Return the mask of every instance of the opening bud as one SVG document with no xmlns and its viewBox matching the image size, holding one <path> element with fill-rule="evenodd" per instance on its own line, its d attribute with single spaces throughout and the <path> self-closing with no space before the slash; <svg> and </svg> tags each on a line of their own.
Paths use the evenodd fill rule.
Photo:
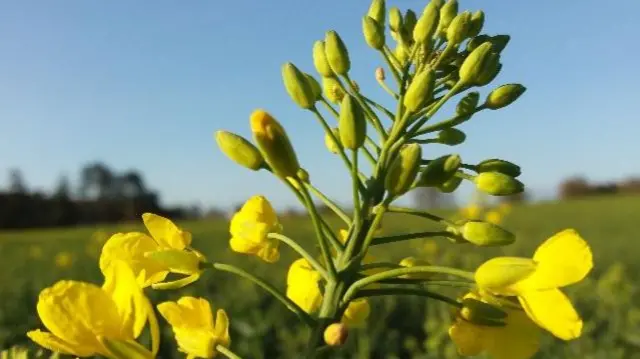
<svg viewBox="0 0 640 359">
<path fill-rule="evenodd" d="M 456 113 L 459 115 L 471 115 L 475 113 L 479 100 L 479 92 L 470 92 L 464 96 L 456 106 Z"/>
<path fill-rule="evenodd" d="M 339 124 L 339 130 L 340 140 L 343 146 L 348 149 L 356 150 L 364 144 L 366 136 L 366 122 L 362 108 L 360 106 L 353 96 L 346 94 L 343 99 L 340 107 Z"/>
<path fill-rule="evenodd" d="M 345 94 L 337 79 L 333 77 L 322 77 L 322 84 L 324 92 L 325 97 L 331 102 L 336 104 L 341 102 Z"/>
<path fill-rule="evenodd" d="M 503 326 L 507 324 L 503 323 L 507 316 L 507 313 L 492 305 L 473 298 L 466 298 L 462 300 L 463 307 L 459 313 L 460 317 L 474 324 L 488 326 Z"/>
<path fill-rule="evenodd" d="M 433 92 L 435 85 L 435 74 L 432 68 L 427 67 L 417 75 L 414 78 L 411 82 L 405 94 L 403 103 L 409 112 L 415 112 L 421 109 L 432 100 Z"/>
<path fill-rule="evenodd" d="M 282 75 L 284 84 L 287 92 L 294 102 L 303 109 L 310 109 L 314 107 L 316 98 L 314 94 L 308 79 L 307 76 L 291 63 L 286 63 L 282 68 Z"/>
<path fill-rule="evenodd" d="M 471 25 L 469 29 L 468 30 L 467 36 L 473 38 L 479 35 L 479 34 L 482 30 L 484 24 L 485 16 L 484 12 L 482 10 L 478 10 L 471 15 Z"/>
<path fill-rule="evenodd" d="M 505 160 L 497 159 L 487 159 L 477 164 L 475 169 L 478 173 L 487 172 L 497 172 L 513 177 L 517 177 L 521 174 L 521 170 L 519 166 L 515 164 Z"/>
<path fill-rule="evenodd" d="M 478 246 L 500 246 L 512 244 L 515 240 L 515 235 L 499 226 L 491 223 L 476 220 L 472 220 L 465 223 L 462 227 L 461 232 L 462 236 L 465 240 Z"/>
<path fill-rule="evenodd" d="M 439 20 L 439 16 L 440 10 L 434 2 L 430 2 L 425 8 L 422 14 L 416 24 L 412 33 L 414 41 L 419 44 L 430 43 L 431 40 L 437 29 Z"/>
<path fill-rule="evenodd" d="M 348 337 L 348 329 L 346 325 L 342 323 L 331 323 L 325 330 L 323 336 L 326 343 L 330 346 L 341 346 L 345 344 Z"/>
<path fill-rule="evenodd" d="M 326 77 L 330 77 L 334 76 L 334 73 L 330 66 L 325 53 L 325 45 L 324 41 L 319 40 L 314 43 L 313 50 L 313 60 L 316 70 L 321 76 Z"/>
<path fill-rule="evenodd" d="M 231 160 L 242 166 L 255 171 L 264 167 L 264 160 L 259 150 L 254 145 L 244 138 L 231 132 L 220 130 L 215 132 L 215 138 L 218 145 L 222 152 Z"/>
<path fill-rule="evenodd" d="M 429 187 L 441 185 L 453 177 L 461 164 L 461 159 L 459 155 L 455 154 L 451 155 L 445 155 L 430 161 L 420 174 L 418 185 L 422 187 Z"/>
<path fill-rule="evenodd" d="M 437 32 L 438 32 L 438 36 L 442 37 L 442 38 L 446 37 L 448 28 L 451 23 L 458 13 L 458 0 L 448 0 L 445 4 L 440 7 L 440 11 L 439 18 L 440 19 Z"/>
<path fill-rule="evenodd" d="M 383 27 L 370 17 L 369 16 L 365 16 L 362 21 L 363 31 L 366 43 L 373 49 L 380 50 L 384 47 L 385 43 L 385 38 L 384 31 Z"/>
<path fill-rule="evenodd" d="M 258 109 L 252 113 L 250 119 L 251 129 L 255 140 L 262 155 L 266 162 L 271 168 L 274 174 L 282 178 L 290 177 L 295 177 L 298 170 L 300 168 L 298 160 L 294 150 L 284 129 L 279 122 L 268 113 L 262 109 Z"/>
<path fill-rule="evenodd" d="M 459 72 L 460 81 L 466 85 L 479 85 L 485 82 L 489 78 L 491 79 L 497 75 L 499 60 L 499 55 L 494 51 L 492 43 L 487 41 L 475 49 L 469 54 L 460 67 Z"/>
<path fill-rule="evenodd" d="M 344 43 L 337 33 L 336 31 L 330 31 L 326 33 L 325 42 L 325 54 L 330 67 L 337 75 L 346 75 L 350 69 L 350 61 L 347 49 Z"/>
<path fill-rule="evenodd" d="M 437 139 L 439 143 L 451 146 L 454 146 L 462 143 L 465 141 L 466 137 L 465 133 L 457 129 L 453 128 L 449 128 L 443 130 L 438 133 L 438 137 Z"/>
<path fill-rule="evenodd" d="M 418 173 L 420 167 L 421 153 L 421 146 L 414 143 L 412 144 L 403 145 L 398 154 L 392 162 L 386 175 L 385 182 L 385 187 L 392 196 L 398 196 L 404 194 L 410 189 Z"/>
<path fill-rule="evenodd" d="M 385 22 L 386 11 L 385 0 L 372 0 L 371 4 L 368 11 L 367 16 L 372 18 L 379 26 L 384 26 Z"/>
<path fill-rule="evenodd" d="M 520 193 L 524 191 L 524 184 L 511 176 L 498 172 L 482 172 L 475 177 L 474 181 L 478 189 L 486 193 L 496 196 L 506 196 Z"/>
<path fill-rule="evenodd" d="M 526 91 L 526 87 L 520 84 L 505 84 L 493 90 L 487 97 L 484 104 L 488 109 L 496 110 L 507 106 L 514 102 Z"/>
<path fill-rule="evenodd" d="M 456 16 L 451 22 L 447 29 L 447 41 L 452 44 L 457 46 L 468 37 L 469 30 L 471 27 L 471 13 L 468 11 L 464 11 Z"/>
<path fill-rule="evenodd" d="M 338 154 L 340 150 L 340 147 L 338 143 L 337 144 L 329 133 L 325 133 L 325 145 L 327 148 L 331 153 Z M 334 128 L 333 127 L 332 132 L 337 139 L 340 140 L 340 137 L 338 128 Z"/>
<path fill-rule="evenodd" d="M 462 181 L 462 177 L 452 176 L 452 177 L 440 185 L 436 186 L 441 192 L 446 193 L 451 193 L 455 191 L 460 185 Z"/>
<path fill-rule="evenodd" d="M 392 31 L 398 33 L 398 34 L 402 31 L 403 23 L 402 15 L 400 9 L 396 7 L 392 7 L 389 11 L 389 26 Z"/>
</svg>

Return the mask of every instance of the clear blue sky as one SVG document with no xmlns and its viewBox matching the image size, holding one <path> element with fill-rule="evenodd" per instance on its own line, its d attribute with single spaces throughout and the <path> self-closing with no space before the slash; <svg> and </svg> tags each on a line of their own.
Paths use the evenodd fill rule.
<svg viewBox="0 0 640 359">
<path fill-rule="evenodd" d="M 303 165 L 308 169 L 314 182 L 329 194 L 346 201 L 350 191 L 340 161 L 325 150 L 319 126 L 311 115 L 291 103 L 281 83 L 280 68 L 287 60 L 312 73 L 311 44 L 331 29 L 338 30 L 350 49 L 353 66 L 352 76 L 375 98 L 385 98 L 373 79 L 373 69 L 382 62 L 361 36 L 361 17 L 366 13 L 369 1 L 326 0 L 322 1 L 94 1 L 71 0 L 62 2 L 22 0 L 0 2 L 0 177 L 1 186 L 9 168 L 20 167 L 30 188 L 52 189 L 61 173 L 76 181 L 81 164 L 101 159 L 117 170 L 140 168 L 150 186 L 160 191 L 165 204 L 199 203 L 205 206 L 227 206 L 259 193 L 269 196 L 278 208 L 295 203 L 294 199 L 280 183 L 265 173 L 253 173 L 234 164 L 219 152 L 212 137 L 215 130 L 225 129 L 250 137 L 248 116 L 257 107 L 268 109 L 286 126 Z M 486 13 L 486 33 L 510 33 L 513 39 L 503 54 L 504 69 L 493 85 L 519 81 L 529 89 L 516 104 L 502 111 L 483 112 L 461 127 L 468 135 L 467 142 L 455 150 L 471 163 L 490 157 L 502 157 L 523 165 L 522 179 L 533 191 L 552 192 L 560 179 L 580 173 L 593 180 L 618 179 L 640 171 L 636 157 L 640 154 L 637 86 L 640 82 L 638 37 L 640 1 L 623 0 L 608 4 L 602 1 L 498 1 L 484 2 L 460 0 L 461 9 L 477 10 L 481 4 Z M 413 0 L 388 1 L 388 7 L 412 8 L 419 13 L 427 2 Z M 443 146 L 430 146 L 425 152 L 436 156 L 451 150 Z"/>
</svg>

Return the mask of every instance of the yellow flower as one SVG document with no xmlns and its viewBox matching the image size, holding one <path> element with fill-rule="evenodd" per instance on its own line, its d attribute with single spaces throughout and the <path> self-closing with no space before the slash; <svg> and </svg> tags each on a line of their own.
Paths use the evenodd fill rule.
<svg viewBox="0 0 640 359">
<path fill-rule="evenodd" d="M 557 337 L 564 340 L 570 340 L 579 337 L 582 330 L 583 322 L 570 301 L 558 288 L 581 281 L 589 273 L 593 266 L 592 253 L 588 245 L 574 229 L 567 229 L 556 234 L 544 242 L 536 251 L 532 259 L 513 257 L 499 257 L 491 259 L 483 264 L 476 270 L 475 277 L 477 283 L 480 288 L 495 295 L 512 296 L 517 296 L 526 313 L 536 324 L 550 332 Z"/>
<path fill-rule="evenodd" d="M 512 209 L 512 204 L 508 202 L 503 202 L 501 203 L 500 203 L 497 209 L 501 214 L 506 215 L 510 213 Z"/>
<path fill-rule="evenodd" d="M 282 231 L 282 227 L 273 208 L 268 200 L 263 196 L 258 195 L 250 198 L 242 207 L 231 219 L 230 230 L 231 237 L 230 242 L 231 249 L 236 252 L 255 255 L 267 262 L 272 263 L 276 262 L 280 256 L 278 249 L 279 245 L 279 241 L 268 237 L 268 233 L 278 233 Z"/>
<path fill-rule="evenodd" d="M 217 309 L 214 322 L 213 313 L 210 304 L 206 299 L 185 296 L 180 298 L 177 302 L 166 302 L 162 303 L 157 306 L 159 312 L 171 325 L 180 349 L 179 350 L 187 354 L 189 358 L 214 358 L 217 353 L 216 348 L 217 344 L 228 348 L 230 344 L 229 327 L 229 320 L 226 313 L 223 309 Z"/>
<path fill-rule="evenodd" d="M 382 268 L 373 268 L 362 271 L 363 274 L 367 275 L 371 275 L 383 272 L 386 269 Z M 347 239 L 349 234 L 348 230 L 340 229 L 339 232 L 340 235 L 339 238 L 342 244 L 346 244 Z M 362 264 L 370 264 L 376 262 L 377 259 L 373 256 L 367 253 L 362 260 Z M 378 288 L 381 286 L 375 282 L 371 284 L 364 287 L 366 289 L 373 289 Z M 374 231 L 375 234 L 380 234 L 383 229 L 379 228 Z"/>
<path fill-rule="evenodd" d="M 67 268 L 71 266 L 73 262 L 73 256 L 70 252 L 65 251 L 61 252 L 60 252 L 55 256 L 54 261 L 55 265 L 59 268 Z"/>
<path fill-rule="evenodd" d="M 150 324 L 153 341 L 153 353 L 148 353 L 151 358 L 157 351 L 159 334 L 156 320 L 149 303 L 130 268 L 124 262 L 115 262 L 108 268 L 102 288 L 90 283 L 67 280 L 60 281 L 40 293 L 37 308 L 38 315 L 49 332 L 39 330 L 29 331 L 26 335 L 35 342 L 43 347 L 56 352 L 83 357 L 98 355 L 114 358 L 113 354 L 105 347 L 105 343 L 125 343 L 138 346 L 140 350 L 147 351 L 134 341 L 140 334 L 148 320 Z"/>
<path fill-rule="evenodd" d="M 502 222 L 503 216 L 500 212 L 493 210 L 488 212 L 487 212 L 485 216 L 485 220 L 490 223 L 498 225 Z"/>
<path fill-rule="evenodd" d="M 509 307 L 500 308 L 507 314 L 504 326 L 487 326 L 475 324 L 458 316 L 453 324 L 449 329 L 449 334 L 458 349 L 459 354 L 465 356 L 474 356 L 486 352 L 494 359 L 529 359 L 538 351 L 540 340 L 540 330 L 522 310 Z M 480 300 L 486 303 L 487 301 L 473 293 L 469 293 L 464 297 Z"/>
<path fill-rule="evenodd" d="M 473 204 L 461 209 L 460 211 L 463 217 L 464 217 L 468 219 L 478 219 L 480 215 L 482 210 L 481 207 L 475 204 Z"/>
<path fill-rule="evenodd" d="M 34 244 L 29 247 L 29 256 L 34 259 L 39 259 L 43 257 L 43 250 L 41 246 L 37 245 Z"/>
<path fill-rule="evenodd" d="M 111 236 L 103 246 L 99 261 L 100 268 L 104 273 L 114 261 L 123 260 L 132 268 L 140 285 L 144 287 L 160 284 L 170 272 L 184 274 L 189 276 L 181 280 L 185 283 L 193 282 L 199 278 L 201 271 L 198 266 L 199 262 L 205 258 L 201 254 L 193 250 L 186 250 L 191 244 L 191 234 L 179 228 L 169 219 L 150 213 L 144 213 L 142 217 L 145 225 L 151 236 L 140 232 L 117 233 Z M 180 256 L 180 263 L 169 263 L 164 257 Z"/>
<path fill-rule="evenodd" d="M 322 300 L 322 295 L 320 291 L 319 283 L 321 276 L 318 272 L 314 270 L 310 263 L 304 258 L 300 258 L 292 263 L 287 274 L 287 285 L 286 296 L 294 302 L 307 313 L 314 313 L 319 307 Z"/>
<path fill-rule="evenodd" d="M 438 251 L 438 245 L 436 241 L 432 239 L 428 239 L 424 241 L 423 247 L 423 251 L 426 256 L 430 257 L 434 257 L 437 255 Z"/>
<path fill-rule="evenodd" d="M 342 323 L 350 327 L 361 327 L 365 325 L 366 320 L 370 314 L 370 304 L 366 299 L 362 298 L 361 299 L 357 299 L 350 302 L 345 311 L 342 318 Z"/>
</svg>

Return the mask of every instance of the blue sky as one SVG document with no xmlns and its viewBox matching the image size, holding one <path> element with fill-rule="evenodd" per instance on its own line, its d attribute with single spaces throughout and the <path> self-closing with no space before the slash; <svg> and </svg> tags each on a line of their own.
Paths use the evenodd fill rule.
<svg viewBox="0 0 640 359">
<path fill-rule="evenodd" d="M 382 62 L 375 52 L 366 46 L 361 33 L 361 17 L 366 13 L 369 1 L 165 1 L 80 1 L 48 2 L 25 0 L 0 2 L 0 177 L 1 186 L 9 168 L 20 167 L 31 188 L 52 189 L 62 173 L 76 180 L 81 164 L 101 159 L 117 170 L 140 168 L 150 186 L 161 192 L 164 204 L 199 203 L 204 206 L 230 206 L 258 193 L 267 195 L 278 208 L 296 203 L 285 187 L 266 173 L 253 173 L 234 164 L 220 153 L 213 138 L 214 130 L 223 129 L 250 136 L 248 118 L 254 108 L 266 108 L 286 126 L 302 163 L 318 187 L 339 200 L 348 201 L 350 188 L 340 160 L 325 150 L 319 125 L 310 114 L 296 107 L 286 95 L 280 76 L 280 66 L 289 60 L 314 75 L 311 54 L 312 43 L 333 28 L 342 36 L 350 50 L 353 65 L 352 76 L 370 96 L 388 101 L 373 79 L 373 70 Z M 466 142 L 454 150 L 470 163 L 495 156 L 511 160 L 523 166 L 522 179 L 534 193 L 551 193 L 561 178 L 580 173 L 595 181 L 621 178 L 640 171 L 636 159 L 640 149 L 638 144 L 637 85 L 640 80 L 638 40 L 640 1 L 624 0 L 609 5 L 601 1 L 501 1 L 481 2 L 460 0 L 460 8 L 486 11 L 485 33 L 509 33 L 513 39 L 503 54 L 503 70 L 492 86 L 512 82 L 524 83 L 529 90 L 515 105 L 501 111 L 483 112 L 461 127 L 469 136 Z M 411 8 L 421 13 L 425 1 L 388 1 L 388 7 Z M 427 157 L 452 152 L 443 146 L 425 147 Z"/>
</svg>

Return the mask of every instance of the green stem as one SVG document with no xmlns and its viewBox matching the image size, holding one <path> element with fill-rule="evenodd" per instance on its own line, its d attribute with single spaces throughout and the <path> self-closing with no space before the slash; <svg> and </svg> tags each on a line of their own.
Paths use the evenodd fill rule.
<svg viewBox="0 0 640 359">
<path fill-rule="evenodd" d="M 392 91 L 384 81 L 385 80 L 377 79 L 378 84 L 389 94 L 395 99 L 398 99 L 398 94 Z"/>
<path fill-rule="evenodd" d="M 349 226 L 351 225 L 351 221 L 348 215 L 334 202 L 319 190 L 315 187 L 309 183 L 305 183 L 306 187 L 309 189 L 328 207 Z"/>
<path fill-rule="evenodd" d="M 353 209 L 354 213 L 353 218 L 354 218 L 352 223 L 355 223 L 357 226 L 360 222 L 360 213 L 361 207 L 360 196 L 360 192 L 358 186 L 360 182 L 358 178 L 358 151 L 354 150 L 352 153 L 352 166 L 351 170 L 353 189 L 352 187 L 353 195 L 353 204 L 354 208 Z M 364 192 L 363 195 L 367 195 Z"/>
<path fill-rule="evenodd" d="M 315 325 L 315 320 L 295 303 L 284 295 L 276 288 L 262 279 L 237 267 L 231 265 L 220 263 L 212 263 L 212 267 L 217 270 L 235 274 L 248 280 L 259 286 L 267 291 L 294 313 L 306 324 L 312 327 Z"/>
<path fill-rule="evenodd" d="M 339 120 L 339 114 L 337 110 L 324 98 L 320 98 L 322 99 L 320 100 L 336 119 L 337 120 Z M 370 136 L 367 135 L 365 141 L 366 143 L 370 145 L 378 152 L 380 151 L 380 147 L 372 140 Z"/>
<path fill-rule="evenodd" d="M 365 156 L 374 167 L 377 162 L 374 157 L 372 153 L 364 146 L 361 149 Z M 365 182 L 366 180 L 366 175 L 365 177 Z"/>
<path fill-rule="evenodd" d="M 310 263 L 315 270 L 320 273 L 325 280 L 329 279 L 328 273 L 326 271 L 309 253 L 296 242 L 292 239 L 284 235 L 277 233 L 269 233 L 266 237 L 278 240 L 286 244 L 299 254 Z"/>
<path fill-rule="evenodd" d="M 365 101 L 373 106 L 377 109 L 382 112 L 393 121 L 395 119 L 395 115 L 389 110 L 383 106 L 372 100 L 364 96 L 362 96 Z"/>
<path fill-rule="evenodd" d="M 343 75 L 351 91 L 358 102 L 363 109 L 368 118 L 370 119 L 372 124 L 381 137 L 382 139 L 386 139 L 388 135 L 387 134 L 378 117 L 371 108 L 366 102 L 363 97 L 360 93 L 355 87 L 351 79 L 348 74 Z"/>
<path fill-rule="evenodd" d="M 225 356 L 230 359 L 242 359 L 240 356 L 232 352 L 232 351 L 225 347 L 221 345 L 217 345 L 215 349 L 217 351 Z"/>
<path fill-rule="evenodd" d="M 441 223 L 446 226 L 456 226 L 453 222 L 428 212 L 409 208 L 390 206 L 388 209 L 389 212 L 394 213 L 406 214 L 415 216 L 429 219 L 435 222 Z"/>
<path fill-rule="evenodd" d="M 467 121 L 476 113 L 481 112 L 480 108 L 477 108 L 473 113 L 464 115 L 456 115 L 451 118 L 447 120 L 436 123 L 414 132 L 412 135 L 416 137 L 425 134 L 453 127 L 461 124 Z"/>
<path fill-rule="evenodd" d="M 393 76 L 399 85 L 402 81 L 398 69 L 401 67 L 395 56 L 389 48 L 385 45 L 383 49 L 380 51 L 384 59 L 392 73 Z M 393 62 L 396 61 L 396 63 Z"/>
<path fill-rule="evenodd" d="M 337 255 L 341 255 L 344 251 L 344 247 L 343 245 L 336 236 L 332 229 L 326 222 L 323 218 L 321 218 L 322 230 L 325 235 L 330 241 L 334 249 L 339 254 Z"/>
<path fill-rule="evenodd" d="M 326 239 L 323 234 L 321 222 L 321 218 L 306 187 L 302 187 L 301 193 L 306 201 L 306 206 L 309 212 L 316 234 L 317 239 L 319 243 L 323 258 L 326 263 L 328 270 L 328 275 L 330 280 L 334 280 L 337 276 L 335 265 L 333 262 L 332 257 L 327 244 Z"/>
<path fill-rule="evenodd" d="M 365 253 L 370 245 L 374 235 L 375 230 L 378 228 L 383 218 L 391 199 L 389 196 L 382 201 L 382 203 L 376 207 L 377 211 L 367 233 L 365 238 L 363 242 L 362 248 L 360 249 L 360 253 Z"/>
<path fill-rule="evenodd" d="M 438 68 L 438 67 L 445 58 L 448 57 L 451 52 L 456 49 L 456 46 L 451 43 L 448 43 L 444 50 L 440 55 L 436 61 L 432 68 L 434 69 L 434 70 Z"/>
<path fill-rule="evenodd" d="M 432 232 L 434 231 L 429 231 L 425 232 L 421 232 L 390 236 L 379 237 L 375 238 L 371 241 L 371 246 L 386 244 L 396 242 L 414 239 L 424 238 L 441 237 L 447 237 L 451 235 L 451 233 L 444 231 Z"/>
<path fill-rule="evenodd" d="M 452 89 L 448 92 L 427 112 L 425 116 L 415 123 L 412 128 L 407 131 L 409 135 L 413 136 L 415 132 L 419 131 L 421 126 L 425 124 L 449 99 L 456 94 L 458 90 L 464 85 L 460 81 L 455 84 Z"/>
<path fill-rule="evenodd" d="M 421 296 L 430 298 L 438 300 L 459 308 L 462 308 L 462 303 L 441 294 L 429 291 L 425 289 L 417 288 L 384 288 L 380 289 L 364 289 L 359 291 L 354 297 L 354 299 L 357 298 L 379 296 L 386 296 L 391 295 L 395 296 L 400 295 L 410 295 Z"/>
<path fill-rule="evenodd" d="M 471 175 L 461 171 L 457 171 L 455 174 L 455 176 L 469 181 L 474 182 L 474 180 L 475 176 Z"/>
</svg>

